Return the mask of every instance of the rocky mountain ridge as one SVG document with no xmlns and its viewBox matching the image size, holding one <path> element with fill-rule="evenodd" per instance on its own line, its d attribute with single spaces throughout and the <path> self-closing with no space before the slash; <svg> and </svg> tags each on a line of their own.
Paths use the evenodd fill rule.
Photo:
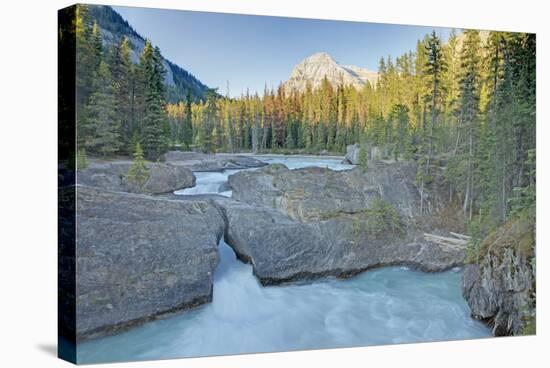
<svg viewBox="0 0 550 368">
<path fill-rule="evenodd" d="M 144 48 L 146 40 L 142 35 L 138 34 L 126 20 L 110 6 L 96 5 L 88 5 L 89 13 L 92 22 L 96 21 L 101 31 L 103 46 L 107 48 L 118 45 L 125 36 L 130 41 L 131 49 L 131 58 L 134 63 L 138 63 L 140 55 Z M 204 99 L 209 88 L 194 76 L 190 73 L 171 61 L 163 57 L 163 64 L 166 71 L 165 80 L 165 84 L 167 88 L 167 99 L 173 102 L 187 98 L 187 93 L 189 90 L 195 99 Z"/>
<path fill-rule="evenodd" d="M 368 82 L 374 87 L 378 80 L 378 72 L 369 70 L 355 65 L 343 65 L 337 62 L 331 55 L 326 52 L 317 52 L 305 58 L 293 68 L 289 78 L 284 84 L 284 88 L 287 93 L 293 90 L 303 92 L 309 83 L 313 89 L 320 87 L 325 76 L 332 85 L 350 85 L 358 89 L 362 89 Z M 487 43 L 490 31 L 482 30 L 480 33 L 480 37 L 483 44 Z M 460 51 L 464 40 L 464 33 L 457 34 L 457 50 Z"/>
<path fill-rule="evenodd" d="M 339 64 L 332 56 L 325 52 L 318 52 L 306 58 L 296 65 L 292 71 L 289 80 L 284 83 L 284 87 L 287 92 L 294 90 L 302 92 L 306 89 L 308 82 L 313 89 L 320 87 L 325 76 L 332 85 L 340 85 L 338 84 L 350 85 L 358 89 L 363 88 L 367 82 L 371 84 L 375 84 L 378 78 L 378 73 L 356 66 Z"/>
</svg>

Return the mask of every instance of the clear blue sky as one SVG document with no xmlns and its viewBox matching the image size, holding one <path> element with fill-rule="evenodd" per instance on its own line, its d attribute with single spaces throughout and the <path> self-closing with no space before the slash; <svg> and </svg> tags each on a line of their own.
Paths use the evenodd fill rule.
<svg viewBox="0 0 550 368">
<path fill-rule="evenodd" d="M 160 48 L 164 56 L 190 72 L 210 87 L 219 87 L 220 94 L 225 94 L 227 81 L 229 81 L 231 96 L 237 96 L 249 89 L 262 95 L 265 83 L 269 87 L 277 85 L 288 78 L 294 65 L 313 53 L 323 51 L 332 55 L 335 60 L 344 65 L 355 65 L 376 71 L 380 57 L 390 55 L 394 58 L 415 48 L 417 40 L 434 29 L 445 41 L 451 29 L 428 27 L 291 18 L 241 15 L 117 6 L 113 8 L 122 15 L 136 31 Z"/>
</svg>

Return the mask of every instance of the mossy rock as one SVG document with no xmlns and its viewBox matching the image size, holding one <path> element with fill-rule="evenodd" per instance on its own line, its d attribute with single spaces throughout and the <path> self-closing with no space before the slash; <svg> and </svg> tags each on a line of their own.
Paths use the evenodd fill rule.
<svg viewBox="0 0 550 368">
<path fill-rule="evenodd" d="M 515 251 L 523 255 L 528 259 L 534 255 L 535 241 L 535 220 L 531 213 L 524 212 L 515 218 L 508 221 L 485 238 L 481 243 L 479 249 L 479 255 L 485 255 L 489 253 L 496 255 L 503 254 L 506 248 L 511 248 Z"/>
</svg>

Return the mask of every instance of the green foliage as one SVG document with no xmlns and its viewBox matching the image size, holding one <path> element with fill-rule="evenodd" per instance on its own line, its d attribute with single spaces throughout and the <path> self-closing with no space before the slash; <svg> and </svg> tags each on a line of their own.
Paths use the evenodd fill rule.
<svg viewBox="0 0 550 368">
<path fill-rule="evenodd" d="M 317 89 L 308 84 L 303 92 L 288 91 L 282 86 L 265 90 L 262 96 L 247 93 L 238 98 L 222 97 L 214 90 L 198 92 L 186 84 L 190 77 L 169 63 L 177 85 L 177 90 L 168 90 L 164 84 L 164 63 L 159 50 L 147 41 L 137 66 L 129 58 L 133 45 L 125 38 L 119 38 L 116 48 L 102 49 L 101 29 L 140 38 L 126 23 L 109 13 L 109 9 L 79 5 L 76 9 L 75 29 L 77 58 L 77 144 L 89 154 L 111 155 L 131 153 L 139 141 L 146 157 L 155 160 L 172 145 L 209 152 L 223 151 L 294 152 L 320 153 L 325 150 L 335 153 L 345 152 L 346 145 L 358 143 L 372 147 L 377 158 L 412 159 L 417 161 L 417 183 L 421 191 L 421 206 L 433 183 L 443 174 L 449 189 L 449 200 L 462 203 L 463 211 L 470 224 L 471 233 L 482 238 L 498 226 L 521 213 L 535 211 L 535 183 L 536 37 L 523 33 L 491 32 L 486 40 L 476 30 L 466 30 L 460 35 L 452 34 L 446 44 L 433 32 L 417 42 L 416 49 L 394 58 L 380 58 L 379 77 L 376 86 L 367 85 L 361 90 L 342 84 L 331 85 L 326 77 Z M 359 152 L 363 164 L 366 152 Z M 165 103 L 168 94 L 172 103 Z"/>
<path fill-rule="evenodd" d="M 396 208 L 389 203 L 379 198 L 375 198 L 369 207 L 349 213 L 337 209 L 323 212 L 319 216 L 320 220 L 324 221 L 341 216 L 353 216 L 352 228 L 353 236 L 358 242 L 362 234 L 368 238 L 376 239 L 386 236 L 390 233 L 401 235 L 404 230 L 404 225 L 400 216 Z"/>
<path fill-rule="evenodd" d="M 362 146 L 359 150 L 358 164 L 362 171 L 365 173 L 368 168 L 368 156 L 366 148 Z"/>
<path fill-rule="evenodd" d="M 144 153 L 149 159 L 156 160 L 163 153 L 168 149 L 167 133 L 167 118 L 164 99 L 164 78 L 166 71 L 162 63 L 162 59 L 158 47 L 153 48 L 152 44 L 147 40 L 140 59 L 139 70 L 143 95 L 143 107 L 142 138 Z"/>
<path fill-rule="evenodd" d="M 125 153 L 133 152 L 131 145 L 131 139 L 135 131 L 135 121 L 132 107 L 134 95 L 134 67 L 130 57 L 131 47 L 128 38 L 124 37 L 120 44 L 112 50 L 112 56 L 111 67 L 113 76 L 116 122 L 119 127 L 119 131 L 121 142 L 121 151 Z"/>
<path fill-rule="evenodd" d="M 157 48 L 147 40 L 137 66 L 133 63 L 130 56 L 134 46 L 129 42 L 128 36 L 143 40 L 120 16 L 109 7 L 81 5 L 77 5 L 76 17 L 77 97 L 77 137 L 79 146 L 86 147 L 89 153 L 110 156 L 118 153 L 127 154 L 133 151 L 132 139 L 137 133 L 146 157 L 155 160 L 168 149 L 170 143 L 177 143 L 181 138 L 184 148 L 189 148 L 193 140 L 192 116 L 191 107 L 192 99 L 205 95 L 206 87 L 185 71 L 173 64 L 167 63 L 174 77 L 175 90 L 171 91 L 171 96 L 187 97 L 188 108 L 181 120 L 181 133 L 173 137 L 169 136 L 170 128 L 167 114 L 166 99 L 168 92 L 164 83 L 166 71 L 164 67 L 165 61 Z M 105 50 L 102 45 L 101 28 L 113 34 L 118 44 Z"/>
<path fill-rule="evenodd" d="M 193 75 L 170 61 L 166 60 L 169 69 L 171 70 L 174 82 L 174 86 L 169 86 L 166 90 L 165 96 L 166 100 L 176 104 L 179 101 L 184 100 L 189 93 L 198 100 L 206 98 L 208 87 L 206 86 Z M 112 37 L 123 39 L 127 37 L 131 39 L 136 39 L 145 42 L 145 39 L 139 34 L 115 11 L 110 6 L 90 5 L 85 5 L 88 11 L 88 15 L 91 20 L 96 21 L 99 27 L 114 35 Z"/>
<path fill-rule="evenodd" d="M 87 119 L 86 126 L 88 134 L 84 143 L 85 148 L 90 152 L 97 153 L 105 156 L 109 156 L 115 153 L 121 145 L 119 133 L 120 129 L 117 123 L 114 100 L 113 81 L 108 67 L 106 63 L 101 61 L 98 69 L 97 76 L 94 80 L 94 91 L 90 97 L 87 107 Z"/>
<path fill-rule="evenodd" d="M 406 159 L 410 159 L 411 144 L 410 135 L 409 109 L 404 105 L 398 104 L 393 107 L 389 118 L 392 131 L 394 131 L 394 157 L 396 161 L 401 157 Z"/>
<path fill-rule="evenodd" d="M 528 151 L 528 156 L 526 162 L 526 166 L 531 169 L 528 174 L 529 180 L 528 184 L 523 187 L 517 187 L 513 188 L 513 196 L 509 199 L 510 211 L 510 216 L 516 216 L 527 210 L 534 216 L 536 203 L 536 187 L 535 183 L 536 171 L 535 167 L 536 163 L 536 151 L 532 149 Z"/>
<path fill-rule="evenodd" d="M 188 149 L 191 146 L 192 142 L 193 131 L 192 124 L 192 96 L 190 91 L 187 96 L 184 115 L 183 119 L 182 136 L 180 140 L 183 144 L 184 147 Z"/>
<path fill-rule="evenodd" d="M 520 335 L 526 335 L 524 336 L 531 335 L 536 335 L 536 318 L 533 314 L 533 316 L 527 316 L 523 318 L 523 326 L 520 332 Z"/>
<path fill-rule="evenodd" d="M 85 169 L 88 165 L 87 163 L 86 152 L 84 148 L 82 148 L 77 150 L 76 159 L 76 167 L 78 170 Z"/>
<path fill-rule="evenodd" d="M 144 159 L 144 153 L 139 142 L 135 145 L 134 159 L 130 168 L 128 172 L 127 179 L 130 184 L 135 187 L 138 191 L 142 191 L 150 175 Z"/>
<path fill-rule="evenodd" d="M 365 220 L 364 224 L 367 235 L 378 237 L 383 236 L 390 232 L 400 234 L 403 230 L 403 224 L 397 210 L 389 203 L 379 198 L 376 198 L 368 209 L 364 209 Z"/>
<path fill-rule="evenodd" d="M 480 254 L 480 245 L 484 238 L 485 231 L 483 231 L 481 223 L 477 218 L 475 221 L 471 221 L 467 224 L 467 228 L 470 238 L 467 243 L 465 263 L 478 263 L 481 258 L 484 256 Z"/>
</svg>

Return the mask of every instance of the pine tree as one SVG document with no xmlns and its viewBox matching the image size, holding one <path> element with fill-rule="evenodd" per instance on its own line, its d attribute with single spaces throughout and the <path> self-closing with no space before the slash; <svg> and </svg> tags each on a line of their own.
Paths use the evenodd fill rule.
<svg viewBox="0 0 550 368">
<path fill-rule="evenodd" d="M 150 174 L 148 169 L 145 163 L 143 151 L 139 142 L 137 142 L 135 146 L 135 150 L 133 155 L 134 159 L 129 169 L 127 177 L 128 183 L 132 186 L 134 191 L 142 192 L 146 183 L 149 179 Z"/>
<path fill-rule="evenodd" d="M 77 135 L 77 145 L 84 146 L 86 141 L 90 136 L 87 115 L 90 98 L 94 90 L 95 83 L 102 54 L 100 30 L 96 23 L 92 23 L 87 5 L 79 4 L 76 7 L 75 21 L 76 61 L 76 113 Z"/>
<path fill-rule="evenodd" d="M 192 143 L 193 132 L 192 123 L 192 96 L 191 91 L 188 91 L 185 105 L 183 121 L 182 133 L 183 137 L 181 137 L 181 141 L 185 149 L 189 149 Z"/>
<path fill-rule="evenodd" d="M 393 124 L 393 129 L 395 132 L 395 142 L 394 157 L 396 161 L 402 156 L 406 156 L 410 153 L 409 126 L 408 107 L 402 105 L 395 105 L 392 111 L 390 118 Z"/>
<path fill-rule="evenodd" d="M 368 157 L 366 148 L 363 145 L 360 147 L 358 161 L 358 165 L 364 173 L 367 170 L 368 166 Z"/>
<path fill-rule="evenodd" d="M 120 131 L 121 145 L 124 152 L 132 152 L 130 147 L 132 138 L 134 133 L 133 109 L 134 95 L 133 64 L 130 55 L 130 43 L 127 37 L 124 37 L 120 44 L 115 48 L 112 69 L 113 78 L 115 93 L 116 118 Z"/>
<path fill-rule="evenodd" d="M 205 152 L 280 149 L 302 149 L 312 153 L 324 150 L 344 151 L 347 144 L 359 143 L 368 146 L 374 158 L 414 159 L 419 167 L 417 181 L 422 193 L 421 205 L 433 179 L 446 179 L 449 201 L 463 201 L 464 212 L 475 226 L 478 235 L 506 220 L 529 188 L 535 184 L 534 171 L 528 157 L 535 147 L 535 36 L 527 34 L 493 32 L 484 46 L 478 31 L 467 31 L 459 37 L 453 31 L 445 45 L 434 32 L 417 42 L 415 53 L 411 51 L 394 58 L 380 58 L 380 76 L 376 86 L 367 85 L 359 90 L 338 82 L 333 86 L 326 77 L 319 87 L 313 88 L 309 82 L 303 92 L 265 88 L 263 96 L 251 96 L 247 93 L 239 98 L 215 97 L 193 102 L 184 109 L 181 104 L 168 108 L 171 117 L 183 111 L 191 112 L 193 142 Z M 445 162 L 445 170 L 435 166 Z"/>
<path fill-rule="evenodd" d="M 166 72 L 162 63 L 162 58 L 160 55 L 160 49 L 152 47 L 151 43 L 147 41 L 140 59 L 140 67 L 143 79 L 144 93 L 144 99 L 142 129 L 143 146 L 146 157 L 150 159 L 156 159 L 167 150 L 167 118 L 165 108 L 165 101 L 164 76 Z"/>
<path fill-rule="evenodd" d="M 480 41 L 479 32 L 474 30 L 467 30 L 465 33 L 465 39 L 461 54 L 461 104 L 460 117 L 461 123 L 467 131 L 467 161 L 464 203 L 463 208 L 465 214 L 472 218 L 475 183 L 475 179 L 474 175 L 475 169 L 475 152 L 476 138 L 479 119 L 480 79 L 479 81 L 480 65 Z"/>
<path fill-rule="evenodd" d="M 108 156 L 118 151 L 120 144 L 119 127 L 117 123 L 114 100 L 113 81 L 107 64 L 103 61 L 100 61 L 99 70 L 94 82 L 94 92 L 91 96 L 87 109 L 87 127 L 89 132 L 89 136 L 85 142 L 86 149 L 90 152 L 102 154 L 104 156 Z"/>
<path fill-rule="evenodd" d="M 425 47 L 427 57 L 425 67 L 425 74 L 428 78 L 429 82 L 429 88 L 431 96 L 431 119 L 427 133 L 427 151 L 426 155 L 425 166 L 420 168 L 423 172 L 420 177 L 421 194 L 420 205 L 420 211 L 423 212 L 424 192 L 426 182 L 430 180 L 430 167 L 434 150 L 434 129 L 436 128 L 438 115 L 438 104 L 440 96 L 441 81 L 443 72 L 446 68 L 446 63 L 443 57 L 441 42 L 434 29 L 428 38 Z"/>
<path fill-rule="evenodd" d="M 87 163 L 86 152 L 85 148 L 79 148 L 76 155 L 76 161 L 77 169 L 80 170 L 85 169 L 88 165 Z"/>
<path fill-rule="evenodd" d="M 295 147 L 295 141 L 292 124 L 289 124 L 286 130 L 287 134 L 286 133 L 285 144 L 285 148 L 290 149 L 296 148 Z"/>
</svg>

